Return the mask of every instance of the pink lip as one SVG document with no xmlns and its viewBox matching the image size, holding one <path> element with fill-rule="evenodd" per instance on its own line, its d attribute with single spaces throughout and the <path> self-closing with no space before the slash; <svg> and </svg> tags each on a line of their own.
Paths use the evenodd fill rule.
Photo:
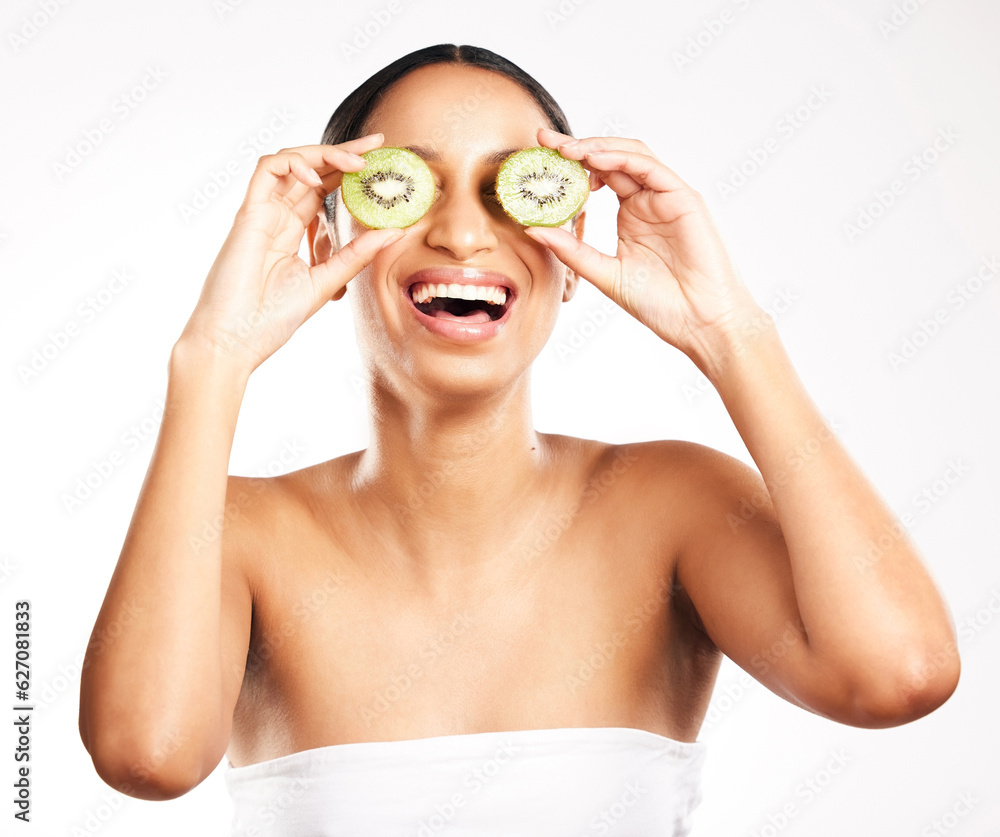
<svg viewBox="0 0 1000 837">
<path fill-rule="evenodd" d="M 482 341 L 495 336 L 502 330 L 509 317 L 517 296 L 510 279 L 501 273 L 470 268 L 425 268 L 404 279 L 402 291 L 411 310 L 422 325 L 432 332 L 446 338 L 465 343 Z M 461 284 L 490 287 L 501 286 L 507 289 L 508 297 L 504 314 L 496 320 L 485 323 L 466 324 L 456 321 L 429 316 L 417 309 L 410 296 L 409 289 L 416 283 Z"/>
</svg>

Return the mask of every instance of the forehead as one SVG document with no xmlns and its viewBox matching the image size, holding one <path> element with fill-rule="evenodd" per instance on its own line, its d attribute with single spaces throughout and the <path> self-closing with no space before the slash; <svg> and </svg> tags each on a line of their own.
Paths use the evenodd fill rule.
<svg viewBox="0 0 1000 837">
<path fill-rule="evenodd" d="M 417 146 L 434 151 L 444 159 L 457 156 L 477 158 L 501 148 L 517 149 L 537 145 L 537 129 L 550 126 L 548 119 L 530 93 L 508 77 L 480 68 L 461 65 L 440 64 L 420 68 L 406 76 L 392 87 L 368 122 L 367 131 L 384 133 L 386 146 Z"/>
</svg>

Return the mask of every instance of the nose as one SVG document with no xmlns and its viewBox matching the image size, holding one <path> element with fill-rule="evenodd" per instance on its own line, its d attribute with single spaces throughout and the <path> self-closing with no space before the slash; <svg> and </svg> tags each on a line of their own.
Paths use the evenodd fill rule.
<svg viewBox="0 0 1000 837">
<path fill-rule="evenodd" d="M 430 228 L 427 234 L 427 244 L 434 249 L 445 252 L 456 261 L 465 262 L 494 250 L 499 243 L 495 226 L 498 222 L 484 202 L 484 198 L 477 186 L 470 186 L 448 193 L 442 194 L 429 212 Z"/>
</svg>

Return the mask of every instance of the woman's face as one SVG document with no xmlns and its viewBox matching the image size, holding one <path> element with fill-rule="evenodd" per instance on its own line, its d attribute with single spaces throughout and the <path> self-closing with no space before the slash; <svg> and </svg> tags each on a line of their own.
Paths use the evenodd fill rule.
<svg viewBox="0 0 1000 837">
<path fill-rule="evenodd" d="M 429 211 L 398 242 L 382 250 L 371 265 L 348 284 L 360 346 L 370 371 L 402 394 L 416 386 L 436 395 L 482 395 L 509 385 L 524 374 L 552 332 L 560 303 L 571 296 L 577 280 L 547 249 L 528 238 L 521 226 L 506 215 L 494 195 L 495 178 L 502 159 L 516 150 L 537 145 L 537 130 L 550 124 L 534 99 L 513 81 L 490 71 L 457 65 L 433 65 L 416 70 L 395 84 L 369 121 L 369 132 L 383 132 L 385 146 L 407 147 L 419 154 L 431 168 L 438 193 Z M 462 307 L 447 303 L 452 312 L 418 303 L 440 283 L 503 288 L 507 300 L 501 307 L 482 304 L 481 312 L 463 316 Z M 339 205 L 337 216 L 337 236 L 342 245 L 364 229 Z"/>
</svg>

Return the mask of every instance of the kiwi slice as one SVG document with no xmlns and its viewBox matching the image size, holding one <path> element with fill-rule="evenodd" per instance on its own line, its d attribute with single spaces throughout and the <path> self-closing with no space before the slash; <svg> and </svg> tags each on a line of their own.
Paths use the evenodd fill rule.
<svg viewBox="0 0 1000 837">
<path fill-rule="evenodd" d="M 531 147 L 512 154 L 501 164 L 496 181 L 497 195 L 506 213 L 519 223 L 530 226 L 560 226 L 575 215 L 585 203 L 590 192 L 588 174 L 579 162 L 565 158 L 556 150 L 544 147 Z"/>
<path fill-rule="evenodd" d="M 343 202 L 351 214 L 362 224 L 370 228 L 405 228 L 415 223 L 425 214 L 433 201 L 435 190 L 433 175 L 427 165 L 417 154 L 403 148 L 379 147 L 363 154 L 366 164 L 361 172 L 350 172 L 343 175 L 340 189 Z"/>
</svg>

